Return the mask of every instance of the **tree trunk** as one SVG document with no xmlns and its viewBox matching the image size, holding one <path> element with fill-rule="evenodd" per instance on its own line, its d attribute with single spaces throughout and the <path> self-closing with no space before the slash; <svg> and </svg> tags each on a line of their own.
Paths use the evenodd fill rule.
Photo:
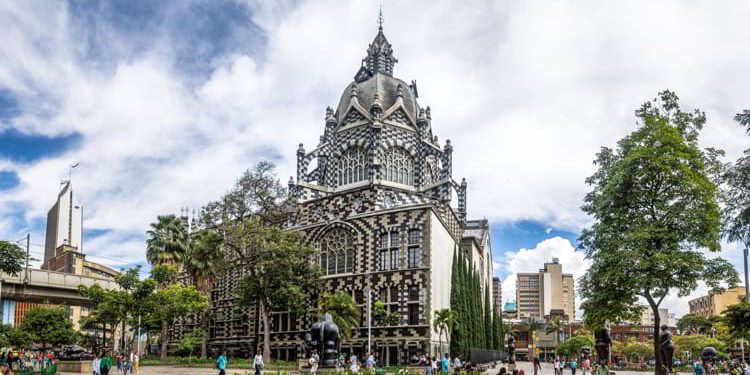
<svg viewBox="0 0 750 375">
<path fill-rule="evenodd" d="M 125 340 L 126 336 L 126 322 L 124 319 L 122 323 L 121 342 L 121 353 L 126 353 L 126 344 Z"/>
<path fill-rule="evenodd" d="M 202 315 L 201 324 L 203 331 L 201 346 L 201 358 L 208 358 L 207 355 L 208 328 L 208 312 L 205 312 L 200 315 Z"/>
<path fill-rule="evenodd" d="M 166 361 L 167 359 L 168 339 L 168 321 L 166 320 L 162 320 L 161 325 L 161 343 L 160 360 L 162 361 Z"/>
<path fill-rule="evenodd" d="M 106 336 L 107 338 L 106 331 L 107 327 L 106 323 L 102 323 L 103 328 L 102 331 L 102 344 L 101 348 L 102 350 L 106 350 Z"/>
<path fill-rule="evenodd" d="M 263 335 L 263 354 L 264 360 L 267 364 L 271 364 L 270 343 L 270 325 L 268 317 L 268 312 L 264 303 L 260 298 L 259 303 L 260 312 L 263 322 L 263 326 L 264 330 Z"/>
<path fill-rule="evenodd" d="M 661 362 L 660 350 L 659 341 L 659 334 L 660 318 L 658 312 L 658 306 L 652 307 L 654 315 L 654 328 L 653 326 L 654 334 L 654 349 L 656 357 L 655 360 L 656 368 L 655 375 L 661 375 L 666 373 L 663 370 L 663 365 Z"/>
</svg>

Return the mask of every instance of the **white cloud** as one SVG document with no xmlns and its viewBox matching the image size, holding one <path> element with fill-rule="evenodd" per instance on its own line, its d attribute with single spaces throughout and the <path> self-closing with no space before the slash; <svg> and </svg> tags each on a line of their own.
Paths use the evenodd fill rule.
<svg viewBox="0 0 750 375">
<path fill-rule="evenodd" d="M 587 189 L 583 179 L 594 171 L 591 161 L 601 144 L 610 146 L 634 127 L 633 109 L 663 88 L 675 89 L 688 107 L 705 109 L 710 119 L 702 140 L 708 145 L 723 147 L 734 157 L 747 145 L 741 129 L 731 122 L 731 115 L 750 104 L 749 48 L 740 48 L 750 37 L 743 15 L 750 11 L 748 2 L 643 1 L 622 3 L 541 1 L 537 2 L 385 2 L 385 30 L 399 59 L 396 76 L 419 81 L 420 103 L 432 106 L 433 128 L 442 141 L 450 137 L 454 144 L 455 178 L 468 177 L 470 215 L 495 220 L 535 220 L 555 228 L 577 231 L 588 221 L 578 208 Z M 159 36 L 140 53 L 118 61 L 112 69 L 100 69 L 75 57 L 83 42 L 73 37 L 70 12 L 64 5 L 34 7 L 29 3 L 1 3 L 0 22 L 8 32 L 0 46 L 0 84 L 32 103 L 13 124 L 20 130 L 52 135 L 80 132 L 81 147 L 54 158 L 28 164 L 0 162 L 0 168 L 17 171 L 22 184 L 16 189 L 0 193 L 0 221 L 6 229 L 10 220 L 3 216 L 22 210 L 28 220 L 43 220 L 71 160 L 82 162 L 73 179 L 86 210 L 86 228 L 118 231 L 86 244 L 90 252 L 132 262 L 144 256 L 133 236 L 142 234 L 157 214 L 176 211 L 181 206 L 197 207 L 225 191 L 242 171 L 262 157 L 275 156 L 283 182 L 292 173 L 297 142 L 312 148 L 322 131 L 324 107 L 334 104 L 356 71 L 375 32 L 375 17 L 379 2 L 248 2 L 256 9 L 253 18 L 265 32 L 266 47 L 261 57 L 232 52 L 213 58 L 213 69 L 204 81 L 184 76 L 171 53 L 171 43 L 190 43 Z M 531 255 L 558 252 L 573 270 L 579 256 L 564 239 L 550 239 L 506 259 L 514 271 L 536 270 L 545 259 Z"/>
<path fill-rule="evenodd" d="M 576 251 L 574 247 L 569 240 L 556 236 L 539 242 L 533 249 L 527 249 L 523 248 L 515 252 L 506 252 L 500 262 L 501 268 L 509 272 L 502 283 L 502 295 L 504 301 L 510 301 L 515 300 L 516 282 L 518 273 L 536 272 L 543 267 L 545 262 L 551 262 L 554 258 L 558 258 L 564 273 L 571 273 L 576 281 L 576 286 L 579 278 L 583 275 L 590 265 L 590 261 L 586 260 L 584 254 Z M 578 308 L 580 304 L 580 296 L 576 295 L 576 315 L 580 316 L 580 312 Z M 496 273 L 499 268 L 495 268 Z"/>
</svg>

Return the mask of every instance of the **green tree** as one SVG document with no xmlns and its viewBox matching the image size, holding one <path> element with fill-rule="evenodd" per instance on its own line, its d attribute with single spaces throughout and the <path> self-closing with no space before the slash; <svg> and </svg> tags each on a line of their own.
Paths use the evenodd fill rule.
<svg viewBox="0 0 750 375">
<path fill-rule="evenodd" d="M 326 313 L 330 314 L 340 330 L 343 341 L 351 338 L 353 329 L 360 326 L 361 318 L 361 310 L 350 294 L 343 292 L 333 294 L 324 293 L 320 302 L 320 308 L 321 316 Z"/>
<path fill-rule="evenodd" d="M 389 326 L 398 325 L 401 317 L 397 312 L 393 312 L 388 309 L 383 301 L 378 300 L 373 303 L 372 315 L 375 325 L 384 327 L 385 326 Z"/>
<path fill-rule="evenodd" d="M 22 330 L 18 327 L 13 327 L 9 325 L 4 325 L 0 324 L 0 347 L 6 347 L 10 346 L 14 347 L 21 348 L 29 347 L 34 342 L 32 335 Z"/>
<path fill-rule="evenodd" d="M 750 148 L 746 148 L 739 159 L 728 167 L 723 177 L 726 187 L 724 197 L 724 228 L 723 232 L 728 241 L 741 243 L 744 247 L 743 257 L 745 272 L 746 299 L 750 302 L 748 295 L 750 291 L 748 277 L 748 253 L 750 246 Z M 746 133 L 750 136 L 750 109 L 736 115 L 735 119 L 738 123 L 746 128 Z"/>
<path fill-rule="evenodd" d="M 485 287 L 484 306 L 484 324 L 485 336 L 484 340 L 485 344 L 484 349 L 494 349 L 494 327 L 492 317 L 491 300 L 489 291 L 489 287 Z"/>
<path fill-rule="evenodd" d="M 204 229 L 192 234 L 184 259 L 184 268 L 199 291 L 200 291 L 208 300 L 216 278 L 223 274 L 226 264 L 224 256 L 223 239 L 215 230 L 209 229 Z M 199 316 L 202 328 L 201 332 L 204 334 L 201 344 L 201 357 L 205 358 L 207 355 L 207 350 L 209 315 L 209 309 Z"/>
<path fill-rule="evenodd" d="M 555 357 L 559 354 L 566 356 L 576 356 L 580 354 L 582 348 L 585 346 L 592 348 L 594 347 L 594 340 L 592 336 L 588 335 L 576 335 L 562 343 L 557 347 Z"/>
<path fill-rule="evenodd" d="M 646 360 L 654 355 L 653 350 L 650 344 L 644 342 L 640 342 L 634 339 L 635 338 L 631 338 L 624 342 L 621 342 L 618 346 L 618 351 L 622 354 L 626 356 L 629 362 L 637 363 L 641 363 L 646 361 Z"/>
<path fill-rule="evenodd" d="M 676 325 L 679 330 L 684 334 L 705 334 L 710 331 L 714 324 L 707 318 L 702 316 L 691 314 L 686 314 L 677 321 Z"/>
<path fill-rule="evenodd" d="M 205 335 L 202 329 L 198 328 L 191 331 L 183 335 L 178 344 L 178 350 L 183 353 L 188 353 L 188 363 L 190 363 L 192 358 L 193 352 L 198 349 L 202 345 Z"/>
<path fill-rule="evenodd" d="M 433 329 L 438 332 L 439 343 L 439 347 L 442 352 L 442 338 L 444 334 L 447 342 L 451 336 L 451 333 L 457 322 L 457 315 L 454 310 L 448 308 L 443 309 L 434 311 L 433 325 Z M 437 354 L 441 355 L 444 353 L 439 353 Z"/>
<path fill-rule="evenodd" d="M 193 314 L 201 314 L 208 306 L 207 298 L 193 286 L 184 286 L 176 284 L 172 284 L 155 291 L 154 293 L 150 294 L 147 300 L 143 301 L 146 305 L 146 309 L 149 313 L 148 319 L 161 322 L 161 348 L 160 359 L 164 362 L 167 358 L 167 349 L 169 325 L 177 318 Z"/>
<path fill-rule="evenodd" d="M 285 190 L 274 173 L 274 164 L 266 162 L 261 162 L 242 175 L 233 188 L 219 199 L 206 205 L 202 210 L 201 223 L 204 228 L 214 230 L 223 238 L 223 245 L 230 261 L 235 262 L 248 270 L 248 274 L 240 280 L 238 294 L 241 306 L 257 306 L 263 328 L 263 354 L 270 362 L 270 327 L 268 318 L 271 311 L 285 310 L 300 313 L 310 305 L 309 294 L 318 287 L 320 273 L 317 262 L 310 262 L 316 251 L 303 243 L 303 235 L 299 232 L 284 230 L 290 214 L 289 206 L 294 202 L 289 201 Z"/>
<path fill-rule="evenodd" d="M 48 344 L 53 346 L 71 343 L 75 335 L 72 325 L 69 318 L 69 313 L 67 309 L 63 307 L 36 307 L 27 312 L 20 326 L 21 330 L 31 335 L 34 341 L 40 343 L 44 346 Z"/>
<path fill-rule="evenodd" d="M 241 306 L 258 306 L 260 317 L 263 323 L 263 356 L 270 359 L 270 323 L 268 318 L 271 311 L 288 310 L 294 313 L 303 313 L 310 292 L 318 286 L 320 272 L 317 264 L 309 261 L 316 254 L 313 248 L 302 243 L 302 236 L 300 232 L 287 231 L 274 226 L 265 225 L 254 219 L 244 219 L 227 232 L 233 244 L 242 244 L 249 263 L 249 274 L 241 279 L 238 294 Z"/>
<path fill-rule="evenodd" d="M 750 340 L 750 302 L 742 301 L 742 302 L 729 306 L 724 312 L 724 323 L 728 326 L 731 336 L 736 339 Z"/>
<path fill-rule="evenodd" d="M 26 258 L 26 254 L 20 246 L 14 243 L 0 240 L 0 271 L 11 275 L 16 276 L 22 272 L 25 266 Z"/>
<path fill-rule="evenodd" d="M 182 220 L 174 215 L 159 215 L 156 222 L 150 224 L 151 229 L 146 233 L 147 237 L 147 245 L 146 258 L 151 265 L 166 265 L 181 266 L 184 260 L 188 247 L 188 237 L 186 225 Z"/>
<path fill-rule="evenodd" d="M 554 318 L 545 328 L 545 334 L 554 334 L 555 338 L 555 358 L 557 355 L 557 349 L 560 345 L 559 340 L 560 333 L 563 331 L 565 324 L 563 321 L 558 318 Z"/>
<path fill-rule="evenodd" d="M 673 342 L 675 346 L 675 353 L 680 353 L 688 352 L 692 353 L 692 357 L 696 358 L 700 356 L 704 348 L 710 346 L 715 348 L 719 351 L 724 351 L 726 348 L 726 343 L 720 340 L 702 335 L 682 335 L 673 337 Z"/>
<path fill-rule="evenodd" d="M 583 230 L 579 244 L 593 264 L 581 280 L 580 290 L 583 298 L 584 319 L 589 326 L 600 327 L 607 321 L 634 320 L 641 312 L 637 297 L 645 298 L 655 317 L 653 348 L 657 353 L 659 328 L 658 307 L 671 290 L 676 290 L 679 296 L 687 296 L 702 280 L 713 290 L 720 290 L 720 283 L 725 281 L 734 286 L 739 279 L 732 265 L 720 257 L 706 257 L 701 249 L 716 252 L 720 250 L 719 240 L 721 225 L 717 188 L 711 174 L 717 152 L 699 148 L 698 135 L 705 122 L 705 114 L 697 110 L 689 114 L 680 110 L 677 95 L 665 90 L 655 100 L 645 103 L 636 113 L 640 127 L 618 142 L 617 150 L 602 148 L 595 161 L 599 168 L 586 182 L 595 188 L 586 196 L 582 209 L 594 219 L 592 226 Z M 663 373 L 657 356 L 656 374 Z"/>
</svg>

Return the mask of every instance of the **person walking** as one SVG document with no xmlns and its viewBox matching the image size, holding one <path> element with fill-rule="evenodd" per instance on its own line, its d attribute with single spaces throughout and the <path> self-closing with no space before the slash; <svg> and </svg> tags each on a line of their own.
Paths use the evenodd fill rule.
<svg viewBox="0 0 750 375">
<path fill-rule="evenodd" d="M 446 352 L 443 357 L 440 364 L 441 372 L 443 374 L 448 374 L 449 372 L 450 360 L 448 359 L 448 355 Z"/>
<path fill-rule="evenodd" d="M 99 375 L 101 374 L 100 369 L 100 359 L 98 354 L 97 353 L 94 357 L 94 358 L 92 361 L 92 375 Z"/>
<path fill-rule="evenodd" d="M 571 370 L 571 375 L 575 375 L 576 374 L 576 370 L 578 366 L 577 359 L 574 357 L 570 360 L 569 365 L 569 366 Z"/>
<path fill-rule="evenodd" d="M 538 375 L 539 372 L 541 372 L 541 365 L 538 357 L 535 357 L 533 361 L 533 375 Z"/>
<path fill-rule="evenodd" d="M 255 356 L 253 360 L 253 367 L 255 370 L 255 375 L 261 375 L 261 371 L 263 367 L 263 359 L 262 354 L 258 352 Z"/>
<path fill-rule="evenodd" d="M 100 371 L 101 375 L 108 375 L 111 368 L 112 368 L 113 364 L 113 359 L 106 351 L 102 353 L 99 364 Z"/>
<path fill-rule="evenodd" d="M 588 357 L 584 357 L 581 362 L 581 367 L 582 375 L 587 375 L 587 373 L 590 369 L 590 361 Z"/>
<path fill-rule="evenodd" d="M 553 368 L 554 366 L 554 374 L 557 375 L 562 375 L 561 366 L 561 361 L 559 357 L 556 357 L 554 361 Z"/>
<path fill-rule="evenodd" d="M 216 361 L 216 367 L 219 371 L 219 375 L 226 375 L 227 360 L 226 356 L 226 352 L 222 351 Z"/>
<path fill-rule="evenodd" d="M 454 370 L 454 374 L 458 374 L 462 365 L 462 364 L 461 360 L 459 356 L 456 356 L 454 359 L 453 364 Z"/>
<path fill-rule="evenodd" d="M 310 374 L 313 375 L 317 374 L 320 359 L 317 350 L 313 350 L 313 351 L 309 359 L 310 370 Z"/>
</svg>

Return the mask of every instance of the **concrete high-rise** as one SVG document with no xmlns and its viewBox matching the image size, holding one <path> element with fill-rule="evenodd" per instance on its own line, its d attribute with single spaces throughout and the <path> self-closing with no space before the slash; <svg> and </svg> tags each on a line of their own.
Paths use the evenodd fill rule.
<svg viewBox="0 0 750 375">
<path fill-rule="evenodd" d="M 57 249 L 62 247 L 74 249 L 77 252 L 82 252 L 81 244 L 82 242 L 82 208 L 76 201 L 73 192 L 71 181 L 65 181 L 55 203 L 48 212 L 46 234 L 44 262 L 46 262 L 57 255 Z"/>
<path fill-rule="evenodd" d="M 567 320 L 575 320 L 575 284 L 572 274 L 564 274 L 559 259 L 553 258 L 552 263 L 544 263 L 544 267 L 535 273 L 521 273 L 517 274 L 516 295 L 518 317 L 522 319 L 527 318 L 543 319 L 552 316 L 562 316 Z"/>
<path fill-rule="evenodd" d="M 493 277 L 492 282 L 492 294 L 493 310 L 499 314 L 503 313 L 502 312 L 502 283 L 500 277 Z"/>
</svg>

